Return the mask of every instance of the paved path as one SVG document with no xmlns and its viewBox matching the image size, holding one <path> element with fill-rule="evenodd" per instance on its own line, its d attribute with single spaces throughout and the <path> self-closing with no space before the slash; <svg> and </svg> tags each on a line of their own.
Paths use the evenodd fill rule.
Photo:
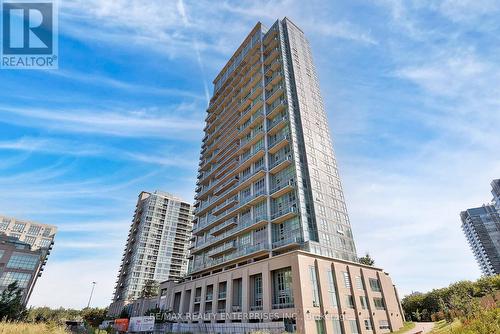
<svg viewBox="0 0 500 334">
<path fill-rule="evenodd" d="M 434 325 L 434 323 L 432 322 L 416 322 L 416 327 L 411 330 L 407 332 L 404 333 L 407 334 L 412 334 L 419 333 L 421 330 L 423 334 L 428 333 L 433 329 Z"/>
</svg>

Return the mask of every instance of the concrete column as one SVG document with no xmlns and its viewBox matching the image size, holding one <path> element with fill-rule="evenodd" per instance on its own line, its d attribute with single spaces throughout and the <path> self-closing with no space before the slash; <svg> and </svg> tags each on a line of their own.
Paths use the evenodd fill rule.
<svg viewBox="0 0 500 334">
<path fill-rule="evenodd" d="M 219 279 L 218 274 L 215 278 L 213 285 L 213 293 L 212 308 L 212 312 L 213 314 L 217 314 L 218 310 L 217 309 L 218 305 L 218 301 L 219 283 Z M 216 316 L 212 317 L 212 324 L 213 322 L 214 324 Z"/>
<path fill-rule="evenodd" d="M 203 316 L 205 311 L 205 307 L 206 289 L 206 282 L 202 285 L 201 289 L 201 293 L 200 310 L 200 315 Z"/>
<path fill-rule="evenodd" d="M 242 306 L 241 304 L 242 310 L 242 314 L 248 314 L 250 307 L 250 293 L 254 293 L 250 291 L 249 276 L 248 270 L 246 267 L 243 272 L 242 281 Z M 248 322 L 248 317 L 246 317 L 241 321 L 244 322 Z"/>
<path fill-rule="evenodd" d="M 191 289 L 191 292 L 189 304 L 189 313 L 191 316 L 191 319 L 188 321 L 191 323 L 194 321 L 190 320 L 192 319 L 192 315 L 194 311 L 194 302 L 196 289 L 194 285 Z"/>
<path fill-rule="evenodd" d="M 262 266 L 264 267 L 262 273 L 262 290 L 263 294 L 262 298 L 263 306 L 263 312 L 266 313 L 270 313 L 271 311 L 272 297 L 272 292 L 271 273 L 269 269 L 269 265 L 267 262 Z"/>
<path fill-rule="evenodd" d="M 232 306 L 233 286 L 233 278 L 231 273 L 227 275 L 226 292 L 226 312 L 227 314 L 231 314 L 232 312 Z M 230 322 L 230 319 L 227 319 L 230 317 L 226 317 L 226 322 Z"/>
</svg>

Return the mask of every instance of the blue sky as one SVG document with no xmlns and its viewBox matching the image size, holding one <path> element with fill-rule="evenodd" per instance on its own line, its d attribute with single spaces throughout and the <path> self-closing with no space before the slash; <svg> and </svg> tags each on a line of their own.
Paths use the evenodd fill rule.
<svg viewBox="0 0 500 334">
<path fill-rule="evenodd" d="M 29 303 L 33 305 L 84 307 L 93 281 L 97 281 L 94 305 L 108 305 L 137 196 L 141 190 L 165 190 L 192 201 L 206 106 L 214 77 L 258 20 L 269 26 L 277 19 L 287 15 L 303 29 L 310 40 L 334 140 L 358 252 L 369 251 L 379 265 L 389 272 L 402 294 L 443 286 L 455 280 L 477 278 L 480 274 L 460 229 L 459 210 L 490 201 L 489 181 L 500 176 L 499 146 L 500 100 L 500 4 L 495 0 L 395 1 L 230 1 L 62 0 L 60 8 L 59 70 L 52 71 L 0 71 L 0 212 L 9 215 L 57 225 L 59 229 L 53 253 Z"/>
</svg>

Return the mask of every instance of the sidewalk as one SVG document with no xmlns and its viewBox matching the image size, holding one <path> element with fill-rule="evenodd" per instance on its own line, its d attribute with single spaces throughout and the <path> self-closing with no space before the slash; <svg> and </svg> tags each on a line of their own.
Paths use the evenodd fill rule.
<svg viewBox="0 0 500 334">
<path fill-rule="evenodd" d="M 420 332 L 421 330 L 422 334 L 428 333 L 433 329 L 434 325 L 434 323 L 432 322 L 415 322 L 416 326 L 412 329 L 407 332 L 404 333 L 407 334 L 415 334 Z"/>
</svg>

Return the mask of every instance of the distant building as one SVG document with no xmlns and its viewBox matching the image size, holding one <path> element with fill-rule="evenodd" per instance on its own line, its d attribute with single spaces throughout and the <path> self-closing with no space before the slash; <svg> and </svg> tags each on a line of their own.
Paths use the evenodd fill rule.
<svg viewBox="0 0 500 334">
<path fill-rule="evenodd" d="M 0 215 L 0 291 L 4 289 L 12 282 L 17 280 L 20 286 L 24 289 L 23 301 L 26 305 L 38 277 L 40 277 L 48 258 L 54 244 L 54 240 L 57 230 L 56 226 L 17 219 L 17 218 Z"/>
<path fill-rule="evenodd" d="M 25 242 L 19 241 L 16 237 L 8 236 L 4 233 L 0 233 L 0 292 L 7 288 L 8 285 L 16 281 L 19 287 L 23 289 L 22 303 L 26 305 L 33 290 L 34 286 L 44 267 L 48 250 L 40 248 L 36 249 L 32 249 L 31 245 Z"/>
<path fill-rule="evenodd" d="M 24 242 L 30 245 L 33 250 L 40 249 L 44 249 L 49 251 L 53 248 L 54 240 L 57 231 L 57 227 L 52 225 L 44 224 L 22 220 L 11 217 L 0 215 L 0 232 Z M 47 256 L 51 253 L 47 252 Z"/>
<path fill-rule="evenodd" d="M 493 275 L 500 274 L 500 178 L 491 183 L 492 187 L 493 203 L 481 207 L 473 208 L 461 212 L 462 228 L 483 274 L 488 276 Z"/>
<path fill-rule="evenodd" d="M 495 203 L 496 208 L 500 211 L 500 179 L 496 179 L 491 182 L 493 198 L 492 202 Z"/>
<path fill-rule="evenodd" d="M 187 258 L 189 241 L 191 237 L 192 223 L 192 205 L 171 194 L 155 191 L 154 193 L 140 192 L 133 221 L 130 230 L 124 252 L 112 303 L 108 313 L 113 316 L 118 315 L 124 307 L 140 297 L 145 284 L 151 280 L 159 282 L 180 278 L 186 274 L 188 262 Z"/>
</svg>

